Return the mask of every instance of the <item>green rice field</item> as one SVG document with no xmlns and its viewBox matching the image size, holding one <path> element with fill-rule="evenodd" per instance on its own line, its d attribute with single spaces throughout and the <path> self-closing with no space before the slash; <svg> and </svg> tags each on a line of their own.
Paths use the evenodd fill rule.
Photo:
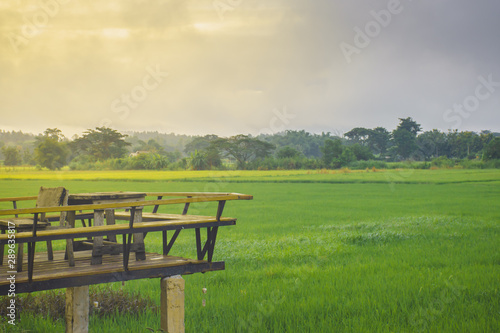
<svg viewBox="0 0 500 333">
<path fill-rule="evenodd" d="M 452 169 L 427 170 L 303 171 L 94 171 L 66 171 L 52 172 L 21 169 L 2 169 L 0 173 L 0 197 L 36 195 L 40 186 L 65 186 L 71 193 L 102 191 L 181 191 L 236 192 L 254 195 L 253 201 L 228 202 L 224 215 L 238 218 L 236 226 L 220 228 L 213 259 L 226 261 L 226 271 L 186 275 L 186 332 L 500 332 L 500 170 L 474 170 Z M 158 312 L 148 310 L 142 315 L 116 315 L 106 319 L 90 316 L 90 332 L 148 332 L 159 329 L 160 321 Z M 34 315 L 21 313 L 14 328 L 6 324 L 7 318 L 1 318 L 0 329 L 16 332 L 65 332 L 63 319 L 54 321 L 43 314 Z M 160 291 L 159 278 L 113 284 L 111 288 L 137 292 L 159 303 Z M 172 255 L 195 256 L 194 230 L 182 232 L 172 250 Z M 161 252 L 161 238 L 159 233 L 146 241 L 147 251 Z M 215 214 L 216 205 L 192 205 L 190 213 Z M 173 206 L 180 213 L 182 206 Z"/>
</svg>

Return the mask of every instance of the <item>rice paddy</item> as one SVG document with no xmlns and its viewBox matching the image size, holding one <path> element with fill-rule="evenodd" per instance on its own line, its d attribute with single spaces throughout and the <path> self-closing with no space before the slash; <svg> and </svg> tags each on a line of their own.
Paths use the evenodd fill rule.
<svg viewBox="0 0 500 333">
<path fill-rule="evenodd" d="M 220 228 L 213 259 L 226 261 L 226 271 L 186 276 L 186 332 L 496 332 L 500 330 L 500 170 L 440 170 L 290 171 L 220 171 L 214 172 L 164 171 L 68 171 L 4 170 L 0 172 L 0 197 L 34 195 L 40 186 L 64 186 L 74 193 L 81 192 L 126 190 L 133 191 L 208 191 L 237 192 L 254 195 L 254 201 L 229 202 L 224 215 L 238 218 L 237 226 Z M 90 332 L 148 332 L 159 329 L 159 316 L 155 308 L 138 315 L 91 316 Z M 12 332 L 64 332 L 64 319 L 55 320 L 46 316 L 21 313 Z M 159 304 L 159 279 L 112 284 L 110 288 L 138 292 Z M 194 233 L 182 233 L 172 251 L 174 255 L 195 256 Z M 148 251 L 161 251 L 161 238 L 156 235 L 147 241 Z M 215 206 L 193 205 L 191 213 L 214 214 Z"/>
</svg>

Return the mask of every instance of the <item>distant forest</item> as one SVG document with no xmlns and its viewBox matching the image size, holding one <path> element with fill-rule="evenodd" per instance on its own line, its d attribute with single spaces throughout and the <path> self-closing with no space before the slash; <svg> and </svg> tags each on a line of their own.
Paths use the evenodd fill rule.
<svg viewBox="0 0 500 333">
<path fill-rule="evenodd" d="M 58 128 L 50 128 L 38 135 L 20 132 L 0 130 L 0 159 L 4 166 L 29 165 L 53 170 L 65 167 L 76 170 L 109 169 L 205 170 L 210 169 L 258 169 L 262 170 L 283 169 L 332 169 L 346 167 L 357 169 L 413 167 L 419 168 L 442 167 L 457 167 L 476 168 L 499 167 L 500 149 L 500 133 L 485 131 L 477 132 L 452 130 L 445 132 L 437 130 L 423 131 L 420 124 L 411 118 L 400 118 L 398 127 L 391 132 L 381 126 L 371 129 L 360 127 L 354 128 L 341 137 L 326 133 L 317 134 L 304 131 L 289 130 L 275 134 L 247 135 L 238 135 L 226 138 L 215 135 L 193 136 L 152 132 L 119 132 L 111 128 L 101 127 L 90 129 L 68 140 Z"/>
</svg>

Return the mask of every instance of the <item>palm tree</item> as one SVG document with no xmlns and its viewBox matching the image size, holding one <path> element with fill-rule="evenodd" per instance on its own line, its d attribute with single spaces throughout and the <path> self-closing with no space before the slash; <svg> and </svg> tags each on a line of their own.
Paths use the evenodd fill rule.
<svg viewBox="0 0 500 333">
<path fill-rule="evenodd" d="M 205 154 L 202 153 L 197 150 L 195 150 L 191 155 L 190 164 L 192 169 L 195 170 L 203 170 L 207 169 L 208 165 L 207 159 Z"/>
</svg>

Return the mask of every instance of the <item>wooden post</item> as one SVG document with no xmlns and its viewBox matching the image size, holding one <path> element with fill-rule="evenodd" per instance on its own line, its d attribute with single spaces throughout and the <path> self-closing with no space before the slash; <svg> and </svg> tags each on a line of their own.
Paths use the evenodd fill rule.
<svg viewBox="0 0 500 333">
<path fill-rule="evenodd" d="M 66 288 L 66 306 L 65 310 L 66 326 L 66 333 L 88 333 L 89 311 L 89 286 L 82 286 L 80 287 Z"/>
<path fill-rule="evenodd" d="M 136 260 L 146 260 L 146 257 L 144 243 L 144 234 L 142 233 L 136 233 L 134 234 L 133 235 L 133 240 L 134 244 L 141 246 L 141 248 L 136 250 Z M 134 223 L 138 223 L 142 222 L 142 207 L 136 207 L 135 212 L 134 219 Z"/>
<path fill-rule="evenodd" d="M 184 299 L 185 280 L 179 275 L 174 276 L 161 279 L 161 329 L 166 332 L 173 333 L 185 333 L 184 314 L 185 309 L 184 306 Z"/>
<path fill-rule="evenodd" d="M 75 266 L 74 252 L 73 239 L 67 239 L 66 242 L 66 251 L 65 260 L 67 256 L 67 258 L 71 267 Z M 71 211 L 69 212 L 68 212 L 66 217 L 67 223 L 70 227 L 74 228 L 75 226 L 76 213 L 75 211 Z"/>
<path fill-rule="evenodd" d="M 91 265 L 102 264 L 102 252 L 103 242 L 103 236 L 96 236 L 95 238 L 94 236 L 93 247 L 93 252 L 91 261 Z M 94 226 L 100 226 L 104 225 L 104 210 L 96 210 L 98 209 L 94 210 Z"/>
<path fill-rule="evenodd" d="M 114 209 L 105 209 L 106 225 L 113 225 L 116 223 L 115 220 L 115 213 Z M 108 240 L 113 242 L 117 242 L 116 235 L 109 235 L 108 238 Z"/>
</svg>

